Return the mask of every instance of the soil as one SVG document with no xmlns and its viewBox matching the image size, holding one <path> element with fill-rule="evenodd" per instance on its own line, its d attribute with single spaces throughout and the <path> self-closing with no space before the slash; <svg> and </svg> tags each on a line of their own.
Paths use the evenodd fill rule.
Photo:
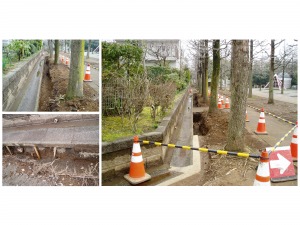
<svg viewBox="0 0 300 225">
<path fill-rule="evenodd" d="M 46 59 L 43 76 L 41 88 L 39 107 L 39 111 L 72 111 L 76 112 L 81 111 L 99 111 L 99 96 L 97 92 L 90 87 L 87 83 L 83 83 L 83 89 L 84 97 L 79 98 L 75 98 L 71 100 L 66 100 L 65 97 L 68 85 L 69 73 L 69 68 L 62 64 L 54 65 L 53 62 Z"/>
<path fill-rule="evenodd" d="M 14 151 L 13 155 L 8 154 L 7 150 L 4 150 L 3 161 L 3 186 L 99 186 L 99 159 L 84 159 L 80 158 L 70 151 L 70 153 L 57 153 L 55 158 L 53 158 L 53 151 L 48 148 L 44 148 L 46 149 L 40 152 L 41 159 L 39 160 L 34 152 L 28 153 Z"/>
<path fill-rule="evenodd" d="M 178 182 L 173 185 L 178 186 L 192 186 L 196 185 L 203 186 L 253 186 L 253 177 L 255 177 L 259 160 L 255 158 L 245 158 L 226 155 L 222 155 L 210 153 L 201 153 L 201 172 L 186 179 Z M 211 149 L 224 149 L 226 142 L 226 134 L 228 126 L 229 110 L 223 110 L 210 117 L 207 111 L 199 113 L 194 113 L 194 135 L 199 135 L 199 139 L 200 147 Z M 275 105 L 264 106 L 266 110 L 291 121 L 297 121 L 297 107 L 293 104 L 277 101 Z M 246 147 L 244 152 L 260 155 L 261 151 L 266 147 L 265 143 L 256 138 L 256 135 L 245 130 L 245 143 Z M 265 99 L 256 96 L 247 102 L 248 104 L 259 108 Z M 199 107 L 206 107 L 209 105 L 202 102 L 199 96 L 195 93 L 194 98 L 194 106 Z M 271 185 L 287 185 L 292 186 L 297 185 L 297 181 L 287 181 L 289 182 L 273 183 Z M 297 162 L 295 162 L 295 171 L 297 175 Z M 230 96 L 227 92 L 226 96 Z M 295 117 L 294 114 L 290 112 L 295 112 Z"/>
</svg>

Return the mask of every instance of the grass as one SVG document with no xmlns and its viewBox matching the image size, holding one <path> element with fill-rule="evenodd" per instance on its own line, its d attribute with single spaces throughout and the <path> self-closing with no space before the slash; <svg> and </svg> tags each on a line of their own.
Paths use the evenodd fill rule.
<svg viewBox="0 0 300 225">
<path fill-rule="evenodd" d="M 119 116 L 108 116 L 102 117 L 102 141 L 105 142 L 110 142 L 121 138 L 134 136 L 135 135 L 139 135 L 147 132 L 154 131 L 158 126 L 160 121 L 164 116 L 160 117 L 158 116 L 156 121 L 154 122 L 152 118 L 151 119 L 150 107 L 145 107 L 143 111 L 140 115 L 140 118 L 137 124 L 137 131 L 134 133 L 131 125 L 129 120 L 125 116 L 123 123 L 122 122 L 122 118 Z M 174 103 L 175 102 L 182 96 L 183 92 L 179 92 L 175 97 Z M 170 113 L 174 106 L 172 106 L 166 113 L 167 116 Z"/>
</svg>

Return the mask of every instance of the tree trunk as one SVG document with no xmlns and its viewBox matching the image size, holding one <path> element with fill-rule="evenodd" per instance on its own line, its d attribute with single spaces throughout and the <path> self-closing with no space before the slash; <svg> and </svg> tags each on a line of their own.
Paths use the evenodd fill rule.
<svg viewBox="0 0 300 225">
<path fill-rule="evenodd" d="M 252 73 L 253 61 L 253 40 L 250 40 L 250 58 L 249 73 L 249 90 L 248 97 L 251 98 L 252 98 L 252 89 L 253 77 Z"/>
<path fill-rule="evenodd" d="M 231 96 L 231 105 L 229 122 L 228 126 L 227 143 L 224 149 L 231 151 L 244 151 L 244 140 L 245 122 L 245 118 L 247 97 L 249 69 L 249 40 L 232 40 L 232 74 L 231 85 L 232 89 Z"/>
<path fill-rule="evenodd" d="M 48 44 L 49 48 L 50 59 L 54 58 L 53 57 L 53 47 L 52 40 L 48 40 Z"/>
<path fill-rule="evenodd" d="M 57 64 L 59 59 L 59 40 L 55 40 L 55 57 L 54 64 Z"/>
<path fill-rule="evenodd" d="M 208 102 L 208 97 L 207 99 L 208 91 L 208 59 L 209 61 L 208 54 L 208 40 L 203 41 L 205 42 L 204 55 L 205 53 L 204 63 L 204 67 L 203 82 L 202 86 L 203 90 L 202 89 L 203 102 L 206 103 Z"/>
<path fill-rule="evenodd" d="M 275 53 L 275 40 L 273 40 L 275 39 L 271 40 L 271 51 L 270 62 L 270 66 L 269 83 L 269 95 L 268 104 L 274 104 L 274 97 L 273 99 L 274 95 L 273 91 L 274 81 L 274 69 Z"/>
<path fill-rule="evenodd" d="M 83 86 L 84 66 L 84 40 L 72 40 L 71 43 L 71 62 L 70 67 L 69 80 L 67 94 L 67 98 L 70 99 L 76 97 L 82 97 L 83 95 Z"/>
<path fill-rule="evenodd" d="M 64 41 L 65 47 L 64 52 L 67 53 L 67 40 Z"/>
<path fill-rule="evenodd" d="M 213 69 L 211 83 L 211 93 L 210 100 L 209 113 L 212 113 L 218 110 L 217 107 L 217 94 L 218 84 L 220 76 L 220 40 L 214 40 L 213 43 Z"/>
<path fill-rule="evenodd" d="M 196 60 L 198 60 L 197 63 L 197 82 L 199 90 L 199 93 L 202 93 L 202 78 L 201 73 L 202 75 L 201 61 L 200 57 Z"/>
<path fill-rule="evenodd" d="M 284 56 L 283 61 L 283 68 L 282 79 L 282 83 L 281 94 L 285 93 L 284 92 L 284 81 L 285 67 L 286 66 L 285 63 L 286 52 L 285 51 L 285 41 L 284 43 L 284 53 L 283 58 Z"/>
<path fill-rule="evenodd" d="M 87 54 L 86 58 L 89 59 L 90 50 L 91 46 L 91 40 L 89 40 L 88 43 L 88 47 Z"/>
</svg>

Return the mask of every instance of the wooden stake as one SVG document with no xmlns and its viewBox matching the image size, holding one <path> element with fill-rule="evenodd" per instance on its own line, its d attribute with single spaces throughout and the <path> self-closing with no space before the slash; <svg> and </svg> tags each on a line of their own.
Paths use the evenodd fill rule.
<svg viewBox="0 0 300 225">
<path fill-rule="evenodd" d="M 40 159 L 41 159 L 40 155 L 36 146 L 33 146 L 39 160 Z"/>
<path fill-rule="evenodd" d="M 9 152 L 11 156 L 12 155 L 13 155 L 11 151 L 7 145 L 6 148 Z"/>
<path fill-rule="evenodd" d="M 54 159 L 56 156 L 57 147 L 55 147 L 53 148 L 54 154 Z"/>
</svg>

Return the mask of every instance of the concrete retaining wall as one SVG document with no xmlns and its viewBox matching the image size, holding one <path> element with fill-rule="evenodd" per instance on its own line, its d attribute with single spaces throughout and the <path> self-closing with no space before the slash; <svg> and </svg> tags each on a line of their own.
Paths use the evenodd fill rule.
<svg viewBox="0 0 300 225">
<path fill-rule="evenodd" d="M 131 155 L 132 151 L 133 141 L 132 137 L 122 139 L 112 142 L 102 142 L 102 179 L 105 180 L 112 178 L 115 176 L 121 176 L 128 173 L 131 159 Z M 188 88 L 183 95 L 175 104 L 174 109 L 170 115 L 170 116 L 164 118 L 158 128 L 153 132 L 144 134 L 139 136 L 139 140 L 146 140 L 160 142 L 165 143 L 169 143 L 169 141 L 172 137 L 174 129 L 177 124 L 179 117 L 183 115 L 183 109 L 186 105 L 186 103 L 188 96 Z M 167 147 L 162 147 L 151 145 L 141 145 L 141 147 L 143 158 L 146 168 L 152 166 L 161 165 L 164 163 Z"/>
<path fill-rule="evenodd" d="M 99 115 L 97 114 L 68 114 L 50 115 L 42 114 L 44 115 L 34 114 L 33 115 L 27 114 L 4 114 L 3 117 L 3 128 L 7 128 L 20 127 L 37 125 L 44 124 L 53 124 L 56 122 L 60 122 L 58 123 L 65 122 L 78 121 L 95 120 L 99 120 Z"/>
<path fill-rule="evenodd" d="M 25 82 L 28 78 L 38 62 L 39 62 L 42 56 L 42 51 L 40 51 L 32 56 L 29 60 L 23 63 L 20 63 L 18 67 L 11 71 L 3 77 L 3 85 L 2 89 L 3 97 L 2 108 L 3 106 L 3 111 L 9 111 L 11 106 L 15 100 L 15 99 L 17 95 L 23 87 L 23 86 Z"/>
</svg>

